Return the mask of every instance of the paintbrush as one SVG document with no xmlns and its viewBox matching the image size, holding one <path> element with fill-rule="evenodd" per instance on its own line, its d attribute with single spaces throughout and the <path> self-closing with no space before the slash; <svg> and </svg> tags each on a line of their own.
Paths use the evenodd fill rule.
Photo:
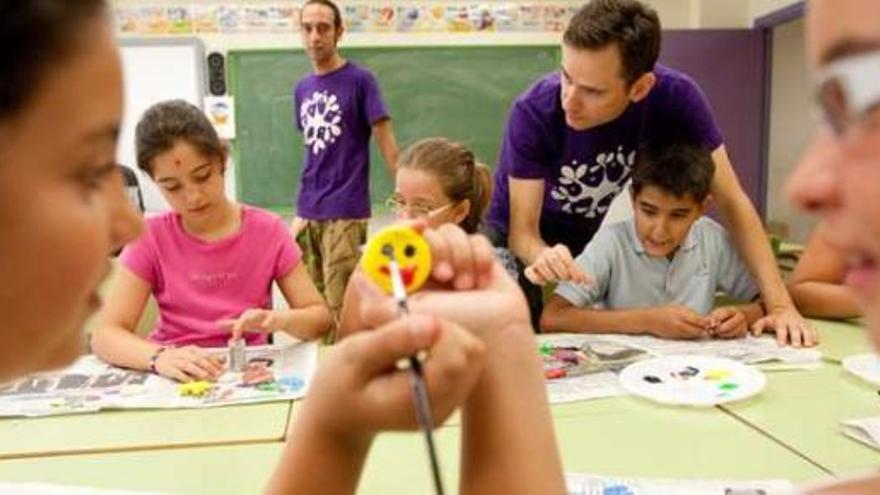
<svg viewBox="0 0 880 495">
<path fill-rule="evenodd" d="M 424 379 L 421 363 L 417 356 L 409 356 L 409 362 L 413 377 L 412 384 L 417 419 L 424 434 L 434 481 L 436 494 L 442 495 L 444 491 L 433 436 L 433 422 L 430 409 L 430 403 Z M 395 257 L 393 247 L 389 244 L 382 246 L 382 254 L 388 258 L 388 264 L 393 296 L 398 306 L 398 314 L 403 315 L 409 314 L 407 299 L 407 294 L 400 269 Z"/>
</svg>

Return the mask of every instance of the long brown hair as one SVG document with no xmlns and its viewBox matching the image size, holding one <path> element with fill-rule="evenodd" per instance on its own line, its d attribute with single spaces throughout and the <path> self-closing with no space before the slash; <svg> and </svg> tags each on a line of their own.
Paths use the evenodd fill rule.
<svg viewBox="0 0 880 495">
<path fill-rule="evenodd" d="M 485 165 L 476 161 L 473 152 L 463 145 L 447 138 L 434 137 L 421 140 L 413 144 L 403 151 L 398 162 L 399 168 L 407 168 L 429 172 L 438 180 L 445 195 L 455 202 L 469 201 L 470 207 L 467 217 L 459 223 L 467 233 L 477 233 L 491 196 L 492 181 L 490 169 Z"/>
</svg>

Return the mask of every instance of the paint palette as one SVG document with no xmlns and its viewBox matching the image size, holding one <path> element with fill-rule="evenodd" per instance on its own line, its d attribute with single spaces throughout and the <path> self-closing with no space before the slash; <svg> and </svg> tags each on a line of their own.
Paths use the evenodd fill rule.
<svg viewBox="0 0 880 495">
<path fill-rule="evenodd" d="M 841 362 L 845 370 L 858 377 L 866 381 L 875 385 L 880 385 L 880 356 L 874 353 L 868 353 L 845 357 Z"/>
<path fill-rule="evenodd" d="M 766 379 L 762 372 L 752 367 L 729 359 L 711 356 L 683 355 L 660 357 L 634 363 L 623 370 L 619 376 L 621 386 L 630 393 L 663 404 L 707 407 L 730 402 L 742 400 L 755 395 L 764 389 Z"/>
</svg>

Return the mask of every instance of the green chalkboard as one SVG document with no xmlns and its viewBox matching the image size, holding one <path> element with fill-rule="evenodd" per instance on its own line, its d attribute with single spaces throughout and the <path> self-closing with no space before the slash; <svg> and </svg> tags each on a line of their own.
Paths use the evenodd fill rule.
<svg viewBox="0 0 880 495">
<path fill-rule="evenodd" d="M 498 157 L 501 136 L 511 101 L 537 78 L 558 66 L 558 46 L 494 46 L 490 47 L 449 47 L 353 48 L 342 51 L 344 57 L 366 67 L 376 75 L 386 101 L 401 148 L 414 141 L 428 136 L 443 136 L 462 141 L 471 147 L 482 161 L 493 167 Z M 231 92 L 235 97 L 237 137 L 234 146 L 236 162 L 238 197 L 244 202 L 281 211 L 290 210 L 297 194 L 303 159 L 302 140 L 293 123 L 292 87 L 312 69 L 303 51 L 287 50 L 266 51 L 232 51 L 229 55 L 229 75 Z M 373 144 L 371 152 L 371 193 L 373 204 L 380 204 L 392 190 L 393 186 L 377 148 Z"/>
</svg>

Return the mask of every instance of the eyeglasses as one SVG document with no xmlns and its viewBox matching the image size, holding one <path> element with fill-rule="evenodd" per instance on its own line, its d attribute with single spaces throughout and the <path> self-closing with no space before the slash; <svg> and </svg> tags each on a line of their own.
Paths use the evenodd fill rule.
<svg viewBox="0 0 880 495">
<path fill-rule="evenodd" d="M 430 218 L 446 210 L 455 204 L 453 202 L 434 208 L 427 205 L 414 204 L 408 205 L 403 199 L 398 196 L 391 196 L 386 200 L 385 204 L 394 214 L 399 215 L 407 213 L 414 218 Z"/>
<path fill-rule="evenodd" d="M 823 119 L 837 135 L 842 135 L 855 124 L 863 120 L 880 105 L 880 51 L 875 51 L 870 53 L 849 57 L 829 65 L 818 73 L 816 85 L 816 100 Z"/>
</svg>

